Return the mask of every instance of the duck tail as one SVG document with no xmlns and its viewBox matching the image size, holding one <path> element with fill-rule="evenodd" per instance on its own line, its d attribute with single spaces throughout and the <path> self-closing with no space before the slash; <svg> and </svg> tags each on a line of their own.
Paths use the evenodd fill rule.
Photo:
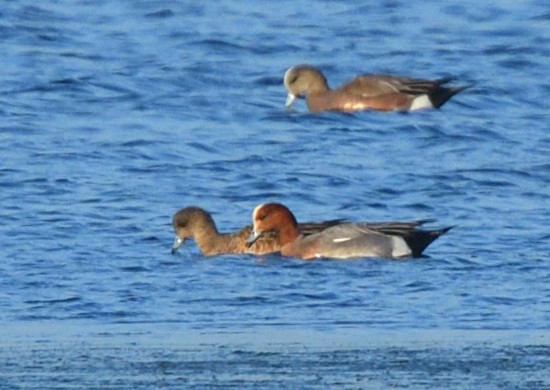
<svg viewBox="0 0 550 390">
<path fill-rule="evenodd" d="M 408 245 L 411 249 L 413 257 L 420 257 L 425 249 L 434 241 L 439 237 L 447 232 L 455 226 L 451 226 L 435 230 L 416 230 L 409 236 L 403 237 Z"/>
<path fill-rule="evenodd" d="M 455 95 L 461 92 L 466 89 L 472 87 L 469 85 L 465 86 L 457 87 L 443 87 L 437 88 L 434 92 L 429 95 L 429 98 L 434 108 L 439 108 Z"/>
<path fill-rule="evenodd" d="M 453 80 L 452 78 L 445 78 L 437 81 L 439 87 L 434 89 L 433 92 L 429 93 L 429 98 L 434 108 L 439 108 L 455 95 L 473 86 L 473 84 L 457 87 L 446 87 L 442 85 Z"/>
</svg>

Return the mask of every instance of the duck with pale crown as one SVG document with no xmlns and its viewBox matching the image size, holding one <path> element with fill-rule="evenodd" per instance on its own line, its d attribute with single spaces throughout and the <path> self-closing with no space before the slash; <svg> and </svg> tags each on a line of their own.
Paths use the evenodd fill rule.
<svg viewBox="0 0 550 390">
<path fill-rule="evenodd" d="M 246 243 L 247 240 L 252 233 L 252 225 L 248 225 L 235 232 L 229 233 L 219 233 L 215 223 L 210 213 L 199 207 L 190 206 L 182 209 L 175 213 L 172 220 L 174 231 L 176 236 L 171 250 L 173 254 L 182 246 L 187 239 L 193 239 L 204 256 L 212 256 L 224 254 L 238 254 L 243 253 L 257 255 L 262 255 L 280 251 L 280 244 L 276 233 L 272 233 L 266 234 L 260 239 L 252 247 Z M 319 232 L 329 227 L 344 222 L 341 220 L 331 220 L 329 221 L 305 223 L 300 224 L 301 231 L 306 235 Z"/>
<path fill-rule="evenodd" d="M 268 203 L 257 206 L 253 212 L 253 232 L 248 242 L 250 247 L 265 234 L 276 232 L 281 255 L 303 259 L 326 258 L 340 259 L 359 258 L 377 258 L 400 259 L 410 257 L 420 257 L 422 253 L 432 242 L 452 228 L 448 227 L 435 230 L 424 230 L 417 228 L 428 221 L 373 223 L 339 223 L 313 234 L 306 235 L 302 233 L 295 217 L 287 207 L 278 203 Z"/>
<path fill-rule="evenodd" d="M 357 77 L 336 89 L 329 88 L 326 78 L 319 69 L 310 65 L 296 65 L 287 70 L 284 76 L 284 85 L 288 93 L 286 104 L 287 109 L 299 98 L 305 98 L 308 109 L 312 112 L 331 111 L 350 112 L 364 110 L 389 111 L 412 111 L 430 108 L 439 108 L 452 97 L 470 86 L 448 87 L 444 86 L 453 79 L 445 78 L 436 80 L 416 79 L 390 75 L 362 75 Z"/>
</svg>

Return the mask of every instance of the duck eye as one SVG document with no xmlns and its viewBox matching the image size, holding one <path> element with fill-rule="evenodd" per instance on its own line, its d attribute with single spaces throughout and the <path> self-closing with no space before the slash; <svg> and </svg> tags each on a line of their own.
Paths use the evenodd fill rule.
<svg viewBox="0 0 550 390">
<path fill-rule="evenodd" d="M 187 218 L 179 218 L 177 221 L 177 226 L 181 228 L 185 228 L 188 224 L 189 223 L 189 219 Z"/>
<path fill-rule="evenodd" d="M 259 220 L 262 221 L 266 218 L 266 215 L 264 214 L 260 214 L 258 217 Z"/>
</svg>

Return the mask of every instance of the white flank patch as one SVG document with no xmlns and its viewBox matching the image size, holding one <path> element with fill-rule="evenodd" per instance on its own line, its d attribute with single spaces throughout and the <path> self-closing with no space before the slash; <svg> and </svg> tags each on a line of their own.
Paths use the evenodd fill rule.
<svg viewBox="0 0 550 390">
<path fill-rule="evenodd" d="M 391 255 L 395 258 L 399 258 L 409 256 L 413 253 L 412 252 L 411 250 L 408 246 L 403 238 L 395 236 L 392 236 L 392 247 L 393 247 Z"/>
<path fill-rule="evenodd" d="M 416 110 L 429 108 L 433 108 L 433 104 L 432 103 L 428 97 L 429 96 L 425 94 L 419 96 L 414 99 L 409 110 L 412 111 Z"/>
<path fill-rule="evenodd" d="M 336 243 L 345 242 L 351 240 L 351 238 L 349 237 L 345 237 L 343 238 L 339 238 L 333 239 L 333 242 Z"/>
<path fill-rule="evenodd" d="M 359 102 L 349 102 L 344 104 L 343 104 L 342 108 L 344 109 L 342 110 L 350 111 L 361 110 L 370 109 L 371 107 L 363 103 Z"/>
</svg>

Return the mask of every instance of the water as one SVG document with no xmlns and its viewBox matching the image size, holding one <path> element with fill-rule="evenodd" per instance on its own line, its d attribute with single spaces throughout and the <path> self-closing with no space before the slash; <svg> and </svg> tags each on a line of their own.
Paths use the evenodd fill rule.
<svg viewBox="0 0 550 390">
<path fill-rule="evenodd" d="M 20 0 L 4 2 L 0 10 L 0 219 L 0 331 L 0 382 L 3 388 L 388 388 L 549 388 L 550 338 L 550 235 L 546 224 L 550 216 L 550 148 L 548 95 L 550 91 L 550 6 L 541 0 L 425 3 L 382 1 L 362 7 L 348 2 L 159 2 L 57 1 L 46 4 Z M 252 208 L 266 200 L 286 203 L 302 221 L 348 217 L 353 220 L 438 219 L 436 226 L 458 225 L 428 249 L 424 258 L 400 262 L 375 260 L 305 262 L 270 256 L 261 259 L 234 255 L 205 259 L 190 242 L 170 256 L 172 213 L 193 204 L 211 211 L 221 231 L 230 231 L 250 222 Z M 306 62 L 320 66 L 333 86 L 361 72 L 385 72 L 431 78 L 455 76 L 460 84 L 475 84 L 438 110 L 413 113 L 308 114 L 303 103 L 285 113 L 282 75 L 289 66 Z"/>
</svg>

